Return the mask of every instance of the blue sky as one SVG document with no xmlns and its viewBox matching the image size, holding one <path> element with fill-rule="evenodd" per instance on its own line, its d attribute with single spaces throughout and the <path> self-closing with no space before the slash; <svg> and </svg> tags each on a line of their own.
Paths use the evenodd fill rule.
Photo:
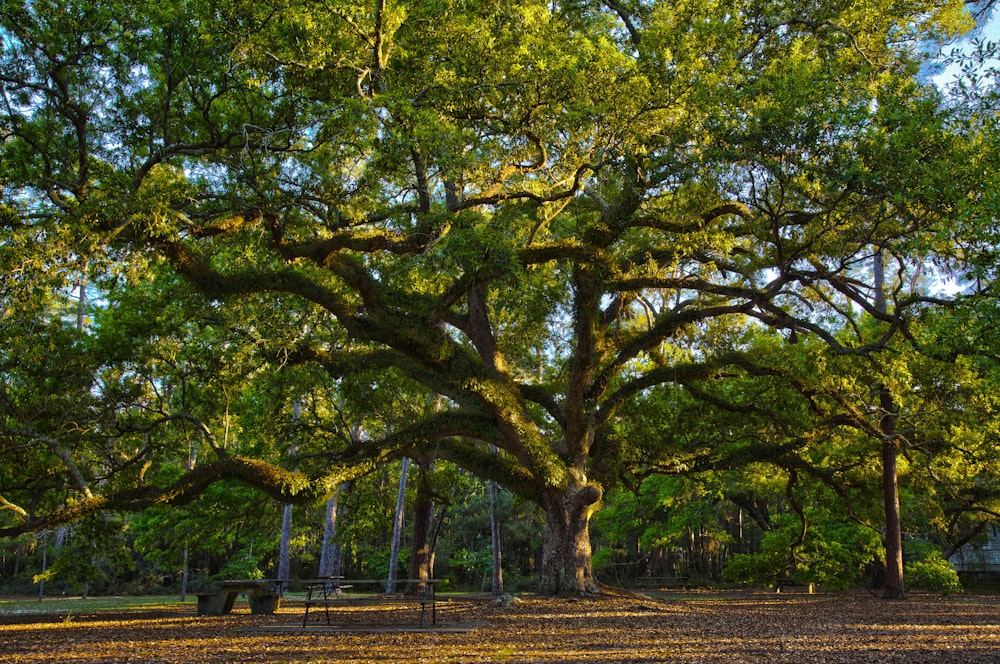
<svg viewBox="0 0 1000 664">
<path fill-rule="evenodd" d="M 996 12 L 992 18 L 982 27 L 962 38 L 954 47 L 969 51 L 973 49 L 973 40 L 983 40 L 996 43 L 1000 41 L 1000 12 Z M 951 83 L 958 72 L 958 66 L 951 66 L 932 78 L 938 85 L 944 87 Z M 991 61 L 992 68 L 1000 68 L 1000 60 L 995 59 Z M 951 51 L 952 47 L 945 49 L 946 53 Z"/>
</svg>

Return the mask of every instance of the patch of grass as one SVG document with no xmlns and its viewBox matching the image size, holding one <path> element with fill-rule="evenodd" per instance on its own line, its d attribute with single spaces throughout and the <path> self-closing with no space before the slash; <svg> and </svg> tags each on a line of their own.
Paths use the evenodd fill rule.
<svg viewBox="0 0 1000 664">
<path fill-rule="evenodd" d="M 650 590 L 642 592 L 645 595 L 654 599 L 667 602 L 684 601 L 710 601 L 727 602 L 739 599 L 745 595 L 735 592 L 728 592 L 721 591 L 717 592 L 691 591 L 664 591 Z"/>
<path fill-rule="evenodd" d="M 518 650 L 511 646 L 504 646 L 497 649 L 495 653 L 495 657 L 497 661 L 508 661 L 518 654 Z"/>
<path fill-rule="evenodd" d="M 106 597 L 92 597 L 85 599 L 78 597 L 48 597 L 42 600 L 25 598 L 0 599 L 0 615 L 39 614 L 67 614 L 89 612 L 124 611 L 138 609 L 152 610 L 157 609 L 178 609 L 197 602 L 194 594 L 189 596 L 183 603 L 175 596 L 151 596 L 129 597 L 120 596 Z"/>
</svg>

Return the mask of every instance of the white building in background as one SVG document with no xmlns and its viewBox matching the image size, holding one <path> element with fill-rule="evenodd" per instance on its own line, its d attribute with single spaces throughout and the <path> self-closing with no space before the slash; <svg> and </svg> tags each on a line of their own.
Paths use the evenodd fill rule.
<svg viewBox="0 0 1000 664">
<path fill-rule="evenodd" d="M 948 559 L 953 564 L 957 572 L 963 575 L 976 575 L 977 580 L 995 579 L 1000 577 L 1000 529 L 995 525 L 990 525 L 972 542 L 965 545 Z"/>
</svg>

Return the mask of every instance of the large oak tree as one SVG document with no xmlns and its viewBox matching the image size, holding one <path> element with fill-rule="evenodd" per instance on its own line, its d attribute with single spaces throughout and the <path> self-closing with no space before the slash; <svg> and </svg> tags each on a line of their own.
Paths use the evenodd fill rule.
<svg viewBox="0 0 1000 664">
<path fill-rule="evenodd" d="M 186 499 L 219 477 L 240 477 L 286 500 L 316 499 L 379 461 L 426 447 L 540 505 L 547 516 L 540 589 L 549 593 L 594 591 L 588 524 L 606 486 L 627 469 L 657 461 L 616 433 L 616 414 L 655 386 L 740 371 L 740 349 L 727 341 L 725 328 L 756 324 L 819 338 L 841 353 L 872 353 L 906 330 L 911 311 L 935 302 L 914 276 L 961 260 L 955 235 L 980 222 L 971 198 L 981 172 L 972 141 L 947 119 L 937 92 L 918 81 L 923 49 L 965 27 L 962 1 L 732 2 L 367 1 L 159 2 L 6 0 L 0 5 L 3 223 L 10 237 L 51 242 L 39 265 L 87 256 L 87 269 L 102 274 L 110 302 L 149 266 L 168 269 L 191 285 L 190 305 L 227 313 L 237 342 L 274 365 L 316 364 L 336 379 L 380 371 L 444 398 L 443 407 L 419 422 L 400 417 L 382 437 L 313 457 L 310 474 L 286 472 L 261 459 L 230 455 L 223 449 L 171 486 L 135 479 L 132 487 L 89 494 L 68 513 L 19 508 L 23 518 L 2 532 L 45 526 L 89 509 Z M 875 255 L 885 256 L 884 305 L 867 272 Z M 260 324 L 267 307 L 283 312 L 292 329 Z"/>
</svg>

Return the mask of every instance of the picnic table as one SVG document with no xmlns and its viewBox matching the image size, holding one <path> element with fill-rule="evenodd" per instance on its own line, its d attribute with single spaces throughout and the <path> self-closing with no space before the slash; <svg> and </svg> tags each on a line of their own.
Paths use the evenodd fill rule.
<svg viewBox="0 0 1000 664">
<path fill-rule="evenodd" d="M 230 613 L 237 597 L 241 592 L 246 596 L 252 614 L 273 614 L 278 606 L 282 588 L 286 581 L 274 579 L 262 579 L 260 580 L 226 580 L 218 582 L 215 588 L 197 594 L 198 602 L 197 615 L 201 616 L 224 615 Z"/>
<path fill-rule="evenodd" d="M 391 582 L 384 579 L 345 579 L 338 577 L 326 577 L 316 579 L 306 583 L 307 592 L 302 627 L 306 628 L 310 609 L 314 607 L 323 607 L 326 624 L 331 625 L 329 607 L 339 605 L 393 603 L 418 603 L 420 607 L 418 627 L 423 627 L 427 608 L 430 607 L 432 624 L 436 625 L 436 585 L 444 581 L 440 579 L 398 579 L 393 582 L 400 586 L 418 585 L 419 592 L 413 595 L 401 594 L 385 594 L 379 590 Z M 365 586 L 371 586 L 376 592 L 348 593 L 346 591 Z"/>
</svg>

